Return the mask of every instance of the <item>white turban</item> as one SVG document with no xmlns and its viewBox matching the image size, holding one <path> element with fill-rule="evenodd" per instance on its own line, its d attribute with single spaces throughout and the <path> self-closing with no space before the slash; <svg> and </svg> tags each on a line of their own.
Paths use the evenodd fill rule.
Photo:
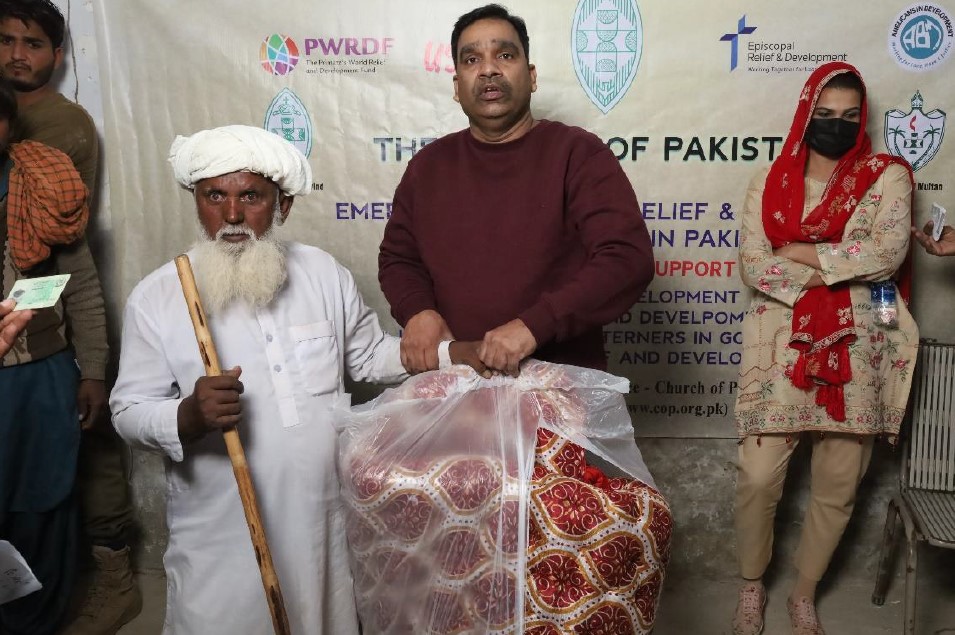
<svg viewBox="0 0 955 635">
<path fill-rule="evenodd" d="M 275 182 L 285 195 L 305 195 L 310 191 L 312 180 L 311 168 L 305 156 L 294 145 L 278 135 L 257 127 L 242 125 L 231 125 L 198 132 L 188 137 L 177 136 L 170 149 L 169 160 L 173 168 L 176 180 L 185 187 L 192 189 L 199 180 L 236 172 L 243 171 L 258 173 Z"/>
</svg>

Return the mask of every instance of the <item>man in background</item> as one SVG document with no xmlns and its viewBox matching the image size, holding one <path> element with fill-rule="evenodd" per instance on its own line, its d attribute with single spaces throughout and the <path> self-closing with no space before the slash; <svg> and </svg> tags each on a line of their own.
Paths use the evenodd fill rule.
<svg viewBox="0 0 955 635">
<path fill-rule="evenodd" d="M 78 398 L 85 383 L 103 383 L 108 354 L 103 297 L 95 266 L 83 236 L 88 222 L 87 190 L 67 154 L 32 140 L 7 145 L 17 114 L 17 101 L 10 83 L 0 80 L 0 297 L 9 297 L 17 281 L 64 273 L 70 276 L 60 299 L 50 308 L 38 309 L 0 361 L 0 516 L 0 536 L 20 552 L 43 587 L 26 596 L 0 606 L 0 633 L 7 635 L 52 635 L 60 625 L 71 597 L 78 552 L 74 490 L 80 435 Z"/>
<path fill-rule="evenodd" d="M 132 579 L 128 543 L 132 522 L 132 512 L 124 462 L 125 448 L 108 421 L 106 414 L 107 391 L 104 368 L 96 377 L 84 377 L 80 383 L 77 398 L 83 430 L 78 467 L 77 482 L 82 522 L 86 539 L 90 542 L 95 569 L 83 606 L 66 635 L 106 635 L 114 633 L 141 611 L 141 596 Z M 66 29 L 65 20 L 55 5 L 47 0 L 0 0 L 0 74 L 14 86 L 19 107 L 19 117 L 15 139 L 31 139 L 59 149 L 69 156 L 90 193 L 90 209 L 94 209 L 93 200 L 97 178 L 98 140 L 94 122 L 85 110 L 56 91 L 50 79 L 63 60 L 63 42 Z"/>
</svg>

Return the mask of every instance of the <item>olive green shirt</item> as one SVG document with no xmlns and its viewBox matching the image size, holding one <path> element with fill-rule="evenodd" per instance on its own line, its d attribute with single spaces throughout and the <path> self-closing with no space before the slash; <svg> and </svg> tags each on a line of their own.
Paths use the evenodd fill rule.
<svg viewBox="0 0 955 635">
<path fill-rule="evenodd" d="M 93 120 L 83 107 L 69 100 L 60 93 L 53 93 L 33 104 L 20 108 L 16 125 L 15 136 L 17 141 L 31 139 L 58 149 L 70 157 L 90 193 L 91 211 L 93 195 L 95 190 L 98 161 L 98 135 Z"/>
</svg>

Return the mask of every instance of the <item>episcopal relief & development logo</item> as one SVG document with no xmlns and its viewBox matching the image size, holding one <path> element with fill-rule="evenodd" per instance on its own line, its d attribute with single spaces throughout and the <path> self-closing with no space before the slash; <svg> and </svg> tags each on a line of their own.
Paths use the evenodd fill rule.
<svg viewBox="0 0 955 635">
<path fill-rule="evenodd" d="M 580 84 L 590 99 L 602 113 L 607 114 L 622 98 L 633 82 L 642 55 L 643 37 L 642 20 L 635 0 L 579 0 L 574 16 L 572 31 L 572 52 L 575 71 Z"/>
<path fill-rule="evenodd" d="M 308 158 L 312 145 L 312 125 L 306 109 L 303 103 L 293 91 L 288 88 L 283 88 L 273 99 L 265 115 L 263 126 L 266 130 L 282 137 L 293 144 Z"/>
<path fill-rule="evenodd" d="M 777 38 L 771 27 L 780 28 L 775 22 L 768 30 L 766 26 L 759 27 L 747 23 L 747 15 L 739 17 L 735 30 L 722 34 L 719 38 L 719 42 L 730 42 L 729 61 L 729 72 L 735 71 L 739 67 L 746 72 L 773 74 L 793 72 L 810 72 L 823 63 L 833 61 L 847 61 L 848 54 L 844 51 L 832 50 L 811 50 L 792 38 L 792 33 L 788 31 Z M 753 36 L 758 29 L 758 34 Z"/>
<path fill-rule="evenodd" d="M 299 52 L 296 44 L 290 37 L 279 34 L 272 34 L 264 39 L 260 47 L 260 59 L 263 69 L 271 74 L 283 76 L 291 72 L 299 62 Z"/>
<path fill-rule="evenodd" d="M 942 63 L 950 55 L 955 39 L 951 15 L 939 5 L 932 3 L 919 3 L 902 10 L 890 26 L 888 36 L 889 51 L 898 64 L 907 70 L 916 71 L 927 71 Z"/>
<path fill-rule="evenodd" d="M 936 108 L 927 113 L 923 111 L 923 98 L 918 90 L 911 100 L 911 108 L 907 114 L 896 108 L 885 113 L 885 143 L 889 152 L 907 160 L 915 172 L 933 160 L 940 149 L 944 135 L 946 113 Z"/>
<path fill-rule="evenodd" d="M 740 36 L 749 35 L 756 31 L 757 26 L 746 26 L 746 17 L 744 14 L 738 21 L 737 29 L 735 33 L 728 33 L 723 35 L 719 41 L 729 41 L 731 44 L 730 70 L 731 71 L 735 70 L 738 64 L 739 50 L 739 44 Z"/>
</svg>

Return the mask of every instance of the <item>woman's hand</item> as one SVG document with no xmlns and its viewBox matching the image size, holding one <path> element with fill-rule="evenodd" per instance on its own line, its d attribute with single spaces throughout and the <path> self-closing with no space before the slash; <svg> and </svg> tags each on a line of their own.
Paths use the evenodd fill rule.
<svg viewBox="0 0 955 635">
<path fill-rule="evenodd" d="M 818 270 L 821 269 L 821 265 L 815 243 L 811 243 L 793 242 L 773 250 L 774 255 L 808 266 Z"/>
</svg>

